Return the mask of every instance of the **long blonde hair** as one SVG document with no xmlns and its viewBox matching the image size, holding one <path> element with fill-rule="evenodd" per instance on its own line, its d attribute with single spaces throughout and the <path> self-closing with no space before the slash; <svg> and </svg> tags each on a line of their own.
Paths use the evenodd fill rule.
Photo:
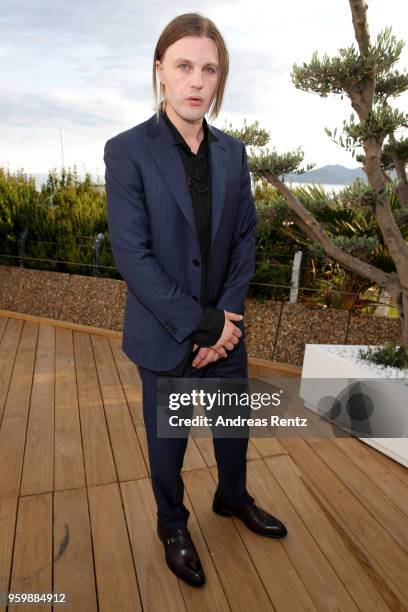
<svg viewBox="0 0 408 612">
<path fill-rule="evenodd" d="M 212 20 L 203 16 L 198 13 L 186 13 L 176 17 L 167 24 L 159 38 L 154 53 L 152 78 L 153 82 L 154 107 L 158 121 L 160 113 L 165 107 L 165 86 L 160 82 L 160 101 L 158 97 L 156 63 L 157 60 L 162 61 L 166 52 L 167 48 L 183 37 L 188 36 L 196 36 L 200 37 L 205 36 L 213 40 L 217 47 L 219 60 L 219 78 L 217 86 L 209 111 L 209 120 L 215 119 L 219 114 L 223 100 L 224 92 L 229 70 L 229 54 L 224 40 L 218 29 Z"/>
</svg>

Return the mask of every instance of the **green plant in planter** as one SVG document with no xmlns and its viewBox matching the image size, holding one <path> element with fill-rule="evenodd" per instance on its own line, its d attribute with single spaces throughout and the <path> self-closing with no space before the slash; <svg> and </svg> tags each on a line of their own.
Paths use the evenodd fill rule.
<svg viewBox="0 0 408 612">
<path fill-rule="evenodd" d="M 369 347 L 366 349 L 360 349 L 359 354 L 361 358 L 366 359 L 377 364 L 400 368 L 402 369 L 408 367 L 408 347 L 398 346 L 393 341 L 389 341 L 384 344 L 386 345 L 373 348 Z"/>
</svg>

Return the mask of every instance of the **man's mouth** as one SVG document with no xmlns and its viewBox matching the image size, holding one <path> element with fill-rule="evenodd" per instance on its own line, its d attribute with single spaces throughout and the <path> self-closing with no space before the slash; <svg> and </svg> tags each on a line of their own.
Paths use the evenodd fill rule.
<svg viewBox="0 0 408 612">
<path fill-rule="evenodd" d="M 196 96 L 191 96 L 187 98 L 187 101 L 193 104 L 197 105 L 202 103 L 203 101 L 204 100 L 200 97 Z"/>
</svg>

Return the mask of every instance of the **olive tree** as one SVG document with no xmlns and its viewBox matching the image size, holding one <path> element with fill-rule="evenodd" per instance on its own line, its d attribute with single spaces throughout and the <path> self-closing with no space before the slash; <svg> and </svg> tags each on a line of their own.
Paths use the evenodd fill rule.
<svg viewBox="0 0 408 612">
<path fill-rule="evenodd" d="M 259 128 L 258 122 L 230 132 L 252 147 L 247 162 L 254 178 L 263 179 L 277 189 L 297 216 L 299 224 L 311 240 L 318 242 L 327 254 L 348 270 L 368 279 L 389 293 L 394 299 L 399 312 L 403 345 L 408 346 L 408 244 L 400 228 L 408 221 L 408 186 L 406 172 L 408 153 L 408 139 L 397 140 L 397 131 L 408 127 L 408 115 L 391 106 L 388 100 L 408 90 L 408 74 L 399 72 L 394 67 L 400 56 L 404 43 L 396 40 L 388 26 L 379 33 L 374 44 L 370 40 L 366 3 L 362 0 L 349 0 L 357 48 L 355 44 L 339 50 L 338 56 L 331 58 L 324 54 L 322 59 L 314 52 L 309 63 L 294 64 L 291 75 L 292 81 L 296 88 L 325 97 L 332 94 L 348 97 L 355 112 L 343 124 L 343 131 L 336 141 L 337 132 L 325 128 L 327 134 L 339 145 L 356 154 L 356 160 L 362 163 L 368 182 L 367 188 L 353 191 L 359 197 L 361 206 L 368 207 L 376 221 L 383 244 L 393 262 L 393 270 L 385 271 L 352 254 L 352 248 L 328 234 L 323 226 L 284 182 L 283 175 L 304 172 L 314 166 L 302 167 L 304 155 L 300 147 L 291 152 L 281 153 L 265 147 L 270 138 L 268 132 Z M 393 211 L 390 205 L 390 196 L 394 191 L 399 201 L 398 212 Z M 397 179 L 393 181 L 387 172 L 392 168 L 396 171 Z"/>
</svg>

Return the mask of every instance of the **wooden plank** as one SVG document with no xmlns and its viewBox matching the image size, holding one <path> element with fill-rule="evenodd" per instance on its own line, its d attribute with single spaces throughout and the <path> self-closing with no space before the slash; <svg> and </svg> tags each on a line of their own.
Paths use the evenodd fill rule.
<svg viewBox="0 0 408 612">
<path fill-rule="evenodd" d="M 25 447 L 21 487 L 20 495 L 31 495 L 53 490 L 54 466 L 54 395 L 55 373 L 54 369 L 55 363 L 55 328 L 47 325 L 40 325 L 39 329 L 34 372 Z"/>
<path fill-rule="evenodd" d="M 4 598 L 9 590 L 9 583 L 11 575 L 12 558 L 13 554 L 15 527 L 17 512 L 17 498 L 11 498 L 0 500 L 0 592 Z M 0 612 L 5 612 L 6 606 L 0 598 Z"/>
<path fill-rule="evenodd" d="M 16 353 L 23 327 L 23 322 L 4 318 L 0 318 L 0 426 L 2 421 L 5 404 L 13 370 Z"/>
<path fill-rule="evenodd" d="M 210 431 L 209 437 L 199 436 L 194 436 L 194 441 L 198 448 L 204 460 L 207 467 L 216 467 L 216 460 L 214 452 L 213 439 Z M 247 458 L 248 461 L 258 460 L 260 457 L 255 445 L 252 442 L 251 438 L 248 443 Z"/>
<path fill-rule="evenodd" d="M 209 437 L 197 436 L 194 437 L 194 442 L 200 453 L 204 461 L 204 466 L 207 467 L 216 466 L 216 462 L 213 445 L 213 441 L 212 436 L 210 431 Z"/>
<path fill-rule="evenodd" d="M 8 318 L 6 317 L 1 317 L 0 315 L 0 341 L 1 341 L 4 331 L 5 330 L 8 323 Z"/>
<path fill-rule="evenodd" d="M 342 438 L 334 437 L 330 423 L 320 417 L 312 411 L 308 410 L 308 418 L 312 421 L 318 437 L 314 438 L 307 437 L 306 441 L 356 495 L 362 499 L 367 507 L 396 539 L 403 548 L 408 551 L 408 537 L 406 531 L 406 519 L 408 512 L 406 500 L 408 493 L 407 487 L 397 478 L 393 474 L 390 468 L 391 461 L 383 462 L 379 460 L 379 453 L 374 454 L 369 452 L 370 447 L 354 437 Z M 383 500 L 378 494 L 378 490 L 382 490 L 391 504 L 384 505 Z M 306 410 L 300 398 L 294 398 L 297 409 Z"/>
<path fill-rule="evenodd" d="M 368 556 L 377 573 L 392 592 L 394 599 L 402 605 L 408 600 L 408 584 L 406 580 L 408 568 L 406 555 L 402 549 L 395 541 L 382 527 L 375 518 L 365 507 L 356 496 L 352 494 L 339 477 L 322 461 L 305 441 L 299 438 L 287 438 L 281 440 L 296 465 L 301 469 L 304 479 L 310 483 L 308 490 L 312 490 L 320 505 L 325 511 L 354 542 L 361 549 L 361 557 Z"/>
<path fill-rule="evenodd" d="M 70 329 L 81 332 L 106 336 L 114 338 L 121 338 L 124 332 L 81 324 L 69 321 L 65 321 L 24 313 L 1 309 L 0 310 L 0 317 L 5 317 L 28 321 L 32 323 L 47 325 L 51 325 L 57 327 Z"/>
<path fill-rule="evenodd" d="M 85 486 L 85 476 L 78 402 L 73 341 L 71 330 L 63 328 L 56 328 L 55 403 L 55 467 L 54 490 L 60 490 L 76 488 Z"/>
<path fill-rule="evenodd" d="M 292 565 L 317 609 L 350 611 L 358 608 L 336 573 L 294 508 L 290 500 L 285 496 L 263 461 L 248 464 L 247 469 L 249 489 L 259 506 L 281 519 L 287 527 L 288 535 L 280 541 Z M 245 537 L 245 542 L 265 584 L 277 578 L 271 575 L 279 561 L 266 564 L 258 557 L 259 536 L 254 536 L 238 519 L 234 519 Z M 285 609 L 285 594 L 286 586 L 284 582 L 280 588 L 276 583 L 270 592 L 273 593 L 283 586 L 281 594 L 282 602 L 281 609 Z M 294 582 L 293 587 L 299 591 L 299 597 L 305 597 L 299 582 Z M 274 597 L 271 602 L 276 605 Z M 272 458 L 268 461 L 273 461 L 278 458 Z"/>
<path fill-rule="evenodd" d="M 371 459 L 373 457 L 375 458 L 376 462 L 380 463 L 405 485 L 408 488 L 408 470 L 405 466 L 385 455 L 376 449 L 368 445 L 364 445 Z"/>
<path fill-rule="evenodd" d="M 118 477 L 120 481 L 146 477 L 147 471 L 136 433 L 112 354 L 108 340 L 100 336 L 91 336 L 99 380 L 111 445 L 113 450 Z"/>
<path fill-rule="evenodd" d="M 52 593 L 52 492 L 20 498 L 18 512 L 10 591 L 12 593 Z M 35 610 L 51 610 L 51 605 L 36 603 Z M 27 610 L 33 610 L 33 604 L 18 605 L 18 609 Z"/>
<path fill-rule="evenodd" d="M 112 483 L 88 488 L 92 535 L 94 548 L 95 573 L 97 585 L 99 612 L 109 612 L 119 610 L 135 612 L 142 609 L 136 575 L 126 525 L 118 483 Z"/>
<path fill-rule="evenodd" d="M 129 400 L 129 394 L 135 402 L 142 402 L 142 386 L 137 365 L 131 361 L 123 351 L 122 348 L 122 338 L 108 338 L 108 339 L 121 382 L 124 393 Z"/>
<path fill-rule="evenodd" d="M 270 471 L 269 475 L 264 467 L 255 475 L 258 486 L 255 490 L 259 491 L 261 487 L 266 487 L 272 499 L 275 499 L 274 492 L 280 487 L 321 550 L 360 610 L 380 611 L 399 609 L 394 606 L 389 609 L 380 593 L 386 586 L 375 571 L 368 556 L 356 545 L 348 533 L 340 528 L 338 524 L 326 510 L 320 506 L 318 499 L 313 494 L 313 485 L 306 480 L 301 471 L 294 463 L 290 457 L 281 455 L 265 460 Z M 390 590 L 387 597 L 389 602 L 397 603 Z M 282 515 L 285 523 L 284 508 L 280 506 L 279 511 Z M 252 485 L 253 473 L 250 469 L 249 478 Z M 314 581 L 305 580 L 305 585 L 312 585 Z"/>
<path fill-rule="evenodd" d="M 183 463 L 182 472 L 198 469 L 203 469 L 206 465 L 205 458 L 203 457 L 202 448 L 198 443 L 197 438 L 194 438 L 190 433 L 185 454 Z"/>
<path fill-rule="evenodd" d="M 164 548 L 157 534 L 157 509 L 149 479 L 140 480 L 122 483 L 121 486 L 130 537 L 135 560 L 143 606 L 145 610 L 151 610 L 162 609 L 168 611 L 181 609 L 194 610 L 216 610 L 222 612 L 230 609 L 210 556 L 205 544 L 193 510 L 186 494 L 184 501 L 190 512 L 188 527 L 201 560 L 207 579 L 206 585 L 200 589 L 194 589 L 177 578 L 166 565 Z"/>
<path fill-rule="evenodd" d="M 256 449 L 260 457 L 266 457 L 278 455 L 287 454 L 286 451 L 279 441 L 279 439 L 275 437 L 265 437 L 255 436 L 251 438 L 252 444 Z"/>
<path fill-rule="evenodd" d="M 316 453 L 324 462 L 360 501 L 398 544 L 408 554 L 408 521 L 406 515 L 399 510 L 390 499 L 380 496 L 377 485 L 365 475 L 331 439 L 320 438 L 307 440 Z"/>
<path fill-rule="evenodd" d="M 106 336 L 113 339 L 118 339 L 122 341 L 123 335 L 123 331 L 114 330 L 66 321 L 59 320 L 26 313 L 22 313 L 3 309 L 0 309 L 0 317 L 4 317 L 27 320 L 34 323 L 51 325 L 68 328 L 77 331 L 85 332 L 96 335 Z M 271 370 L 279 371 L 283 373 L 297 377 L 301 374 L 301 369 L 299 366 L 248 356 L 248 365 L 251 371 L 260 371 L 267 370 L 266 377 Z"/>
<path fill-rule="evenodd" d="M 165 610 L 169 612 L 181 610 L 186 610 L 178 579 L 168 568 L 164 558 L 164 551 L 163 546 L 156 533 L 156 505 L 151 487 L 151 479 L 140 479 L 136 481 L 128 481 L 120 485 L 123 499 L 126 518 L 133 555 L 135 562 L 142 603 L 145 610 Z"/>
<path fill-rule="evenodd" d="M 211 507 L 217 473 L 211 439 L 190 437 L 182 473 L 186 485 L 185 502 L 191 513 L 189 527 L 207 574 L 207 586 L 198 590 L 178 581 L 165 564 L 163 547 L 156 533 L 156 508 L 148 473 L 147 449 L 141 398 L 141 383 L 136 367 L 121 350 L 121 334 L 106 334 L 97 328 L 92 339 L 87 332 L 91 328 L 64 322 L 44 324 L 48 319 L 15 313 L 8 319 L 0 316 L 0 443 L 0 591 L 52 592 L 52 467 L 55 458 L 54 592 L 71 592 L 77 609 L 96 609 L 98 593 L 100 609 L 137 609 L 155 607 L 155 601 L 163 608 L 233 610 L 342 609 L 403 610 L 408 594 L 405 578 L 408 572 L 408 539 L 404 531 L 408 511 L 404 501 L 408 484 L 408 470 L 354 438 L 322 438 L 324 425 L 317 415 L 311 415 L 312 426 L 319 435 L 316 439 L 251 438 L 247 458 L 249 489 L 259 504 L 283 519 L 290 531 L 286 539 L 272 540 L 253 534 L 237 519 L 225 519 L 212 513 Z M 121 445 L 125 424 L 130 426 L 144 470 L 141 477 L 120 484 L 126 517 L 123 513 L 110 437 L 113 431 L 116 446 Z M 249 371 L 286 385 L 290 402 L 289 411 L 305 410 L 298 396 L 299 379 L 296 373 L 258 363 Z M 30 497 L 21 497 L 17 522 L 16 516 L 26 432 L 28 445 L 24 462 L 24 482 L 29 484 Z M 90 514 L 95 551 L 95 577 L 82 460 L 85 466 L 89 486 Z M 101 387 L 106 409 L 119 405 L 123 413 L 109 421 L 101 395 Z M 55 357 L 55 452 L 53 434 L 53 409 L 54 353 Z M 120 463 L 123 467 L 132 447 L 127 437 Z M 333 595 L 325 597 L 324 585 L 330 584 Z M 212 471 L 201 469 L 207 459 Z M 33 402 L 30 409 L 30 395 L 33 382 Z M 265 466 L 257 457 L 267 457 Z M 37 336 L 39 349 L 35 364 Z M 295 525 L 296 538 L 290 538 Z"/>
<path fill-rule="evenodd" d="M 190 498 L 187 491 L 185 489 L 185 504 L 190 513 L 188 526 L 206 575 L 206 585 L 201 589 L 193 589 L 181 581 L 181 586 L 187 606 L 187 610 L 193 612 L 200 612 L 204 609 L 214 611 L 225 612 L 231 609 L 221 582 L 214 564 L 212 555 L 207 546 Z"/>
<path fill-rule="evenodd" d="M 368 451 L 369 446 L 354 437 L 351 438 L 334 438 L 333 441 L 364 474 L 374 483 L 378 490 L 384 494 L 385 498 L 391 501 L 408 519 L 408 484 L 401 481 L 394 473 L 390 467 L 390 461 L 386 462 L 379 461 L 379 453 L 373 454 Z"/>
<path fill-rule="evenodd" d="M 138 440 L 143 456 L 146 470 L 146 474 L 150 475 L 147 441 L 143 417 L 142 404 L 142 387 L 140 378 L 137 367 L 127 356 L 122 349 L 122 343 L 120 339 L 116 338 L 109 338 L 109 342 L 120 380 L 130 413 Z"/>
<path fill-rule="evenodd" d="M 265 359 L 248 356 L 248 365 L 250 369 L 251 374 L 248 376 L 253 377 L 253 373 L 258 372 L 262 372 L 263 368 L 270 372 L 270 370 L 279 371 L 288 375 L 296 377 L 301 376 L 302 368 L 298 366 Z M 264 371 L 261 377 L 263 378 L 265 375 Z M 269 376 L 267 372 L 265 376 Z"/>
<path fill-rule="evenodd" d="M 74 331 L 73 333 L 76 367 L 78 396 L 82 436 L 82 443 L 85 467 L 86 479 L 88 486 L 117 481 L 117 477 L 106 422 L 93 353 L 90 336 L 85 333 Z"/>
<path fill-rule="evenodd" d="M 244 523 L 236 518 L 220 518 L 221 522 L 226 524 L 233 521 L 268 593 L 273 605 L 277 611 L 313 611 L 334 609 L 338 610 L 345 609 L 339 606 L 332 608 L 330 598 L 333 599 L 331 587 L 324 582 L 324 567 L 321 577 L 321 569 L 316 572 L 318 580 L 315 589 L 321 581 L 325 590 L 329 592 L 329 599 L 320 598 L 325 602 L 325 607 L 318 606 L 313 600 L 313 589 L 309 589 L 299 570 L 301 563 L 296 564 L 291 559 L 290 553 L 292 546 L 302 550 L 302 556 L 306 556 L 305 563 L 311 563 L 307 544 L 304 551 L 304 528 L 298 520 L 286 499 L 282 499 L 282 495 L 275 482 L 271 482 L 270 475 L 263 461 L 252 461 L 247 467 L 247 488 L 259 507 L 263 508 L 281 519 L 288 527 L 288 535 L 282 539 L 270 539 L 254 533 L 246 527 Z M 213 480 L 217 482 L 217 475 L 215 470 L 211 470 Z M 308 578 L 316 578 L 310 570 Z M 293 523 L 295 523 L 296 533 L 293 532 Z M 336 579 L 332 587 L 336 588 Z"/>
<path fill-rule="evenodd" d="M 23 328 L 15 360 L 12 377 L 8 393 L 0 431 L 0 499 L 19 496 L 27 424 L 30 406 L 30 400 L 38 331 L 38 325 L 26 322 Z"/>
<path fill-rule="evenodd" d="M 137 367 L 125 354 L 122 350 L 120 341 L 117 339 L 109 339 L 110 344 L 122 386 L 129 408 L 146 465 L 147 472 L 150 476 L 150 471 L 146 435 L 143 416 L 142 401 L 142 385 L 139 373 Z M 191 469 L 197 469 L 205 467 L 205 462 L 196 445 L 190 435 L 184 459 L 183 471 Z"/>
<path fill-rule="evenodd" d="M 54 496 L 54 593 L 65 593 L 68 604 L 66 609 L 73 610 L 84 610 L 91 612 L 97 609 L 96 587 L 94 572 L 91 534 L 88 511 L 87 494 L 85 487 L 73 490 L 57 491 Z M 53 609 L 59 609 L 59 605 L 55 605 Z"/>
<path fill-rule="evenodd" d="M 216 487 L 210 473 L 207 469 L 186 472 L 183 477 L 188 495 L 219 577 L 228 600 L 231 610 L 237 611 L 248 610 L 252 612 L 263 612 L 274 609 L 265 588 L 233 522 L 228 521 L 212 512 L 211 506 Z M 278 547 L 281 543 L 274 542 Z"/>
</svg>

